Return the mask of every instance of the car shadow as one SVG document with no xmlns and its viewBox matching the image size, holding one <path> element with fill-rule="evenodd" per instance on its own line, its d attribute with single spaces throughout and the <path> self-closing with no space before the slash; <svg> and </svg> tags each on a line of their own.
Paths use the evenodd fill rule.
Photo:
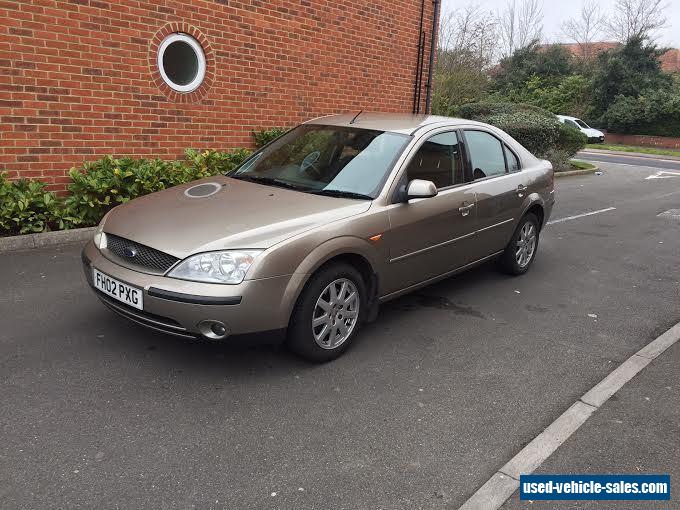
<svg viewBox="0 0 680 510">
<path fill-rule="evenodd" d="M 147 363 L 154 365 L 155 370 L 180 370 L 186 375 L 216 376 L 223 377 L 225 373 L 236 375 L 253 375 L 266 371 L 270 376 L 288 375 L 292 372 L 319 370 L 326 366 L 307 362 L 288 352 L 280 340 L 264 338 L 238 338 L 232 342 L 201 339 L 194 340 L 174 337 L 133 324 L 102 308 L 99 312 L 89 315 L 99 330 L 106 332 L 99 337 L 104 346 L 124 356 L 128 353 L 139 356 Z M 386 339 L 375 333 L 382 329 L 388 328 L 403 319 L 404 312 L 414 312 L 426 308 L 446 310 L 453 313 L 484 319 L 483 313 L 456 300 L 454 296 L 464 294 L 468 289 L 481 283 L 497 281 L 511 278 L 498 272 L 494 263 L 490 262 L 383 304 L 376 322 L 366 325 L 348 353 L 331 363 L 337 366 L 354 363 L 370 346 L 371 351 L 381 349 L 374 342 L 395 342 L 394 338 Z M 409 342 L 408 336 L 395 341 Z"/>
</svg>

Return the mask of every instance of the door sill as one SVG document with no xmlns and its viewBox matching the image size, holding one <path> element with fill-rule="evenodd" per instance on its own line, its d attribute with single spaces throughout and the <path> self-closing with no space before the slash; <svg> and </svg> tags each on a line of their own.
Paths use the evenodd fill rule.
<svg viewBox="0 0 680 510">
<path fill-rule="evenodd" d="M 383 303 L 390 300 L 413 291 L 449 277 L 481 264 L 502 254 L 504 250 L 501 250 L 492 254 L 462 266 L 458 268 L 409 286 L 397 291 L 390 293 L 379 298 L 379 303 Z"/>
</svg>

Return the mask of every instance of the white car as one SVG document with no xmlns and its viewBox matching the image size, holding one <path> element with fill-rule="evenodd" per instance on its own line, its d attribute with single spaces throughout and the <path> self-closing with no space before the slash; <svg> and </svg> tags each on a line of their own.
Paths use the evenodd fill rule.
<svg viewBox="0 0 680 510">
<path fill-rule="evenodd" d="M 605 138 L 604 133 L 587 125 L 584 121 L 578 118 L 569 116 L 557 115 L 558 119 L 563 123 L 580 131 L 586 135 L 589 143 L 603 143 Z"/>
</svg>

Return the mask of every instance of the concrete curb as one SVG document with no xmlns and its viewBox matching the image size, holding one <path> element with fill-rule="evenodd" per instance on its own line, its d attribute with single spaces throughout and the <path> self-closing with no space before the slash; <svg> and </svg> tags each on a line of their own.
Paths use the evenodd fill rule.
<svg viewBox="0 0 680 510">
<path fill-rule="evenodd" d="M 521 474 L 531 474 L 574 433 L 608 400 L 629 381 L 666 350 L 680 340 L 680 322 L 634 354 L 579 399 L 566 411 L 546 428 L 502 467 L 461 506 L 458 510 L 497 510 L 506 502 L 519 487 L 519 479 Z"/>
<path fill-rule="evenodd" d="M 96 227 L 89 227 L 76 229 L 41 233 L 4 237 L 0 238 L 0 253 L 10 252 L 58 245 L 85 241 L 90 239 L 93 235 Z"/>
<path fill-rule="evenodd" d="M 607 150 L 603 149 L 588 148 L 578 152 L 580 153 L 586 154 L 590 153 L 595 155 L 598 154 L 607 155 L 624 156 L 647 159 L 664 159 L 674 161 L 680 161 L 680 156 L 676 156 L 655 154 L 640 153 L 636 152 Z"/>
<path fill-rule="evenodd" d="M 595 166 L 594 168 L 590 169 L 582 169 L 566 171 L 556 172 L 554 174 L 555 178 L 571 176 L 582 175 L 592 174 L 598 171 L 601 171 L 599 167 Z"/>
</svg>

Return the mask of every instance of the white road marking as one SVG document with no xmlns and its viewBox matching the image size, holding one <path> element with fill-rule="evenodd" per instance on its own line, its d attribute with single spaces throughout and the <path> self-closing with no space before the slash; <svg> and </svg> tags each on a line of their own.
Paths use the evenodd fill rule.
<svg viewBox="0 0 680 510">
<path fill-rule="evenodd" d="M 531 474 L 560 446 L 575 432 L 615 393 L 650 363 L 674 344 L 680 340 L 680 322 L 634 354 L 578 400 L 566 411 L 546 428 L 501 468 L 461 506 L 459 510 L 498 510 L 519 487 L 519 478 L 521 474 Z"/>
<path fill-rule="evenodd" d="M 659 171 L 652 175 L 648 176 L 645 180 L 656 179 L 663 179 L 667 178 L 680 177 L 680 172 L 675 172 L 663 170 Z"/>
<path fill-rule="evenodd" d="M 680 219 L 680 209 L 672 209 L 665 211 L 656 215 L 659 217 L 667 217 L 675 219 Z"/>
<path fill-rule="evenodd" d="M 614 207 L 610 207 L 603 209 L 589 212 L 576 215 L 558 219 L 547 222 L 546 225 L 550 225 L 560 223 L 593 215 L 617 209 Z"/>
</svg>

